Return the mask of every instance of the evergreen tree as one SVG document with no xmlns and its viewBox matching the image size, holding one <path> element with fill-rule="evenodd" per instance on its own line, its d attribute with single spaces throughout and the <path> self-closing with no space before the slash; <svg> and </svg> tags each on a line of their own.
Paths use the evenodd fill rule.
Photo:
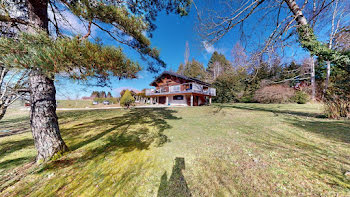
<svg viewBox="0 0 350 197">
<path fill-rule="evenodd" d="M 100 92 L 98 91 L 93 91 L 90 97 L 95 98 L 99 98 L 100 96 Z"/>
<path fill-rule="evenodd" d="M 130 108 L 130 104 L 131 105 L 135 102 L 135 98 L 134 98 L 129 90 L 126 90 L 122 97 L 120 101 L 121 106 L 123 106 L 129 109 Z"/>
<path fill-rule="evenodd" d="M 23 8 L 19 7 L 20 11 L 25 12 L 28 20 L 16 17 L 16 14 L 11 13 L 13 7 L 2 4 L 0 11 L 0 21 L 14 27 L 18 25 L 26 25 L 28 34 L 24 34 L 16 38 L 10 38 L 0 37 L 0 61 L 5 65 L 13 65 L 19 68 L 30 70 L 29 83 L 31 106 L 31 127 L 37 153 L 37 161 L 48 160 L 58 153 L 64 152 L 68 149 L 60 134 L 56 112 L 56 92 L 54 82 L 56 74 L 66 73 L 72 79 L 86 82 L 95 81 L 102 86 L 108 84 L 111 75 L 120 78 L 134 78 L 140 69 L 139 64 L 127 58 L 121 48 L 103 46 L 101 42 L 90 42 L 89 38 L 92 27 L 102 30 L 113 39 L 137 51 L 149 64 L 148 70 L 156 71 L 159 66 L 164 67 L 165 63 L 160 59 L 158 50 L 151 47 L 150 41 L 144 33 L 151 37 L 155 27 L 154 22 L 158 13 L 163 10 L 183 15 L 189 10 L 190 0 L 182 0 L 172 1 L 168 0 L 160 1 L 143 0 L 139 1 L 128 0 L 124 1 L 97 1 L 87 0 L 83 1 L 45 0 L 28 0 Z M 58 14 L 62 16 L 61 10 L 56 7 L 65 7 L 72 13 L 86 23 L 88 30 L 86 36 L 64 37 L 62 31 L 55 20 L 50 20 L 54 27 L 54 31 L 50 31 L 48 14 L 49 4 L 51 10 L 56 10 L 53 14 L 55 19 Z M 94 78 L 98 80 L 89 80 Z"/>
<path fill-rule="evenodd" d="M 214 102 L 223 103 L 237 102 L 241 102 L 244 94 L 245 86 L 245 79 L 247 78 L 245 70 L 240 70 L 242 71 L 237 71 L 228 73 L 224 73 L 218 77 L 216 79 L 213 84 L 213 87 L 215 87 L 217 96 L 213 99 Z"/>
<path fill-rule="evenodd" d="M 177 73 L 181 75 L 185 74 L 184 73 L 184 64 L 181 63 L 178 68 Z"/>
<path fill-rule="evenodd" d="M 207 68 L 206 70 L 208 74 L 209 80 L 214 80 L 219 76 L 224 73 L 232 70 L 232 66 L 230 62 L 228 61 L 224 55 L 219 53 L 216 50 L 212 55 L 208 63 Z"/>
<path fill-rule="evenodd" d="M 205 80 L 206 78 L 206 73 L 203 64 L 193 59 L 193 60 L 186 65 L 185 66 L 184 70 L 183 75 L 201 80 Z"/>
<path fill-rule="evenodd" d="M 100 98 L 106 98 L 106 94 L 105 91 L 101 91 L 100 94 Z"/>
<path fill-rule="evenodd" d="M 106 97 L 109 98 L 113 98 L 111 92 L 108 92 Z"/>
</svg>

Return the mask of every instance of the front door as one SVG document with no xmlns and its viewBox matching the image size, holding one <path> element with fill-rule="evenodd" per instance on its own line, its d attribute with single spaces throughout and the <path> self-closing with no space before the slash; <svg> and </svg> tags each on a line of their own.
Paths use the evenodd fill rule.
<svg viewBox="0 0 350 197">
<path fill-rule="evenodd" d="M 199 96 L 194 96 L 193 99 L 194 99 L 193 104 L 194 106 L 198 106 Z"/>
<path fill-rule="evenodd" d="M 165 96 L 161 96 L 160 98 L 159 96 L 159 104 L 165 104 L 166 102 L 166 97 Z"/>
</svg>

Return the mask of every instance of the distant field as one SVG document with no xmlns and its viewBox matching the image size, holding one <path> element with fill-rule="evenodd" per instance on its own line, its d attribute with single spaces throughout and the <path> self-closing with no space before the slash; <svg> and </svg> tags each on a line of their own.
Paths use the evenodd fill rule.
<svg viewBox="0 0 350 197">
<path fill-rule="evenodd" d="M 83 100 L 58 100 L 57 103 L 57 107 L 60 108 L 92 108 L 109 107 L 113 107 L 120 106 L 119 103 L 111 105 L 105 105 L 101 103 L 100 103 L 97 105 L 92 105 L 93 101 Z"/>
<path fill-rule="evenodd" d="M 350 170 L 350 120 L 329 120 L 322 117 L 322 105 L 310 104 L 305 105 L 289 104 L 228 104 L 202 107 L 172 108 L 154 109 L 67 111 L 58 113 L 62 136 L 71 150 L 61 158 L 44 165 L 37 166 L 30 164 L 36 154 L 30 132 L 0 138 L 0 196 L 165 196 L 173 194 L 200 196 L 350 196 L 350 177 L 344 174 Z M 28 131 L 28 115 L 6 116 L 5 120 L 0 122 L 0 129 Z"/>
</svg>

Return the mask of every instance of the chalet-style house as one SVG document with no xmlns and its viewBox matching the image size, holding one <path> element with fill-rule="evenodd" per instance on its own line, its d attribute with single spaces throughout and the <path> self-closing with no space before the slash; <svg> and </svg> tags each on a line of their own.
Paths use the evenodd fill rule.
<svg viewBox="0 0 350 197">
<path fill-rule="evenodd" d="M 194 106 L 198 106 L 207 104 L 211 104 L 211 98 L 216 95 L 216 89 L 211 87 L 211 84 L 201 81 L 197 79 L 188 77 L 169 71 L 165 71 L 153 81 L 150 85 L 155 87 L 155 89 L 146 89 L 146 96 L 149 96 L 151 104 L 173 105 Z"/>
</svg>

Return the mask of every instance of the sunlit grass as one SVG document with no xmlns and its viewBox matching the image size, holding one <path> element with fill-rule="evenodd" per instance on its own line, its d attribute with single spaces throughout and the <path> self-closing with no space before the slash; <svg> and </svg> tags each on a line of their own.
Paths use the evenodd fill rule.
<svg viewBox="0 0 350 197">
<path fill-rule="evenodd" d="M 322 106 L 313 104 L 305 105 L 293 105 L 232 104 L 207 107 L 152 109 L 81 111 L 59 113 L 62 136 L 71 150 L 61 158 L 44 165 L 31 167 L 17 182 L 0 193 L 6 196 L 48 196 L 52 195 L 65 196 L 157 196 L 163 193 L 158 191 L 161 185 L 178 183 L 175 179 L 181 179 L 180 186 L 187 187 L 192 196 L 294 196 L 298 195 L 325 196 L 346 196 L 350 194 L 350 178 L 345 176 L 345 172 L 350 171 L 350 122 L 343 120 L 329 120 L 322 117 Z M 19 167 L 35 159 L 35 151 L 30 132 L 0 138 L 0 189 L 11 181 L 11 171 L 25 171 Z M 18 123 L 24 124 L 25 119 L 16 116 L 15 119 L 8 117 L 0 126 L 9 129 L 14 129 Z M 180 170 L 175 167 L 175 158 L 184 158 L 185 167 Z"/>
</svg>

